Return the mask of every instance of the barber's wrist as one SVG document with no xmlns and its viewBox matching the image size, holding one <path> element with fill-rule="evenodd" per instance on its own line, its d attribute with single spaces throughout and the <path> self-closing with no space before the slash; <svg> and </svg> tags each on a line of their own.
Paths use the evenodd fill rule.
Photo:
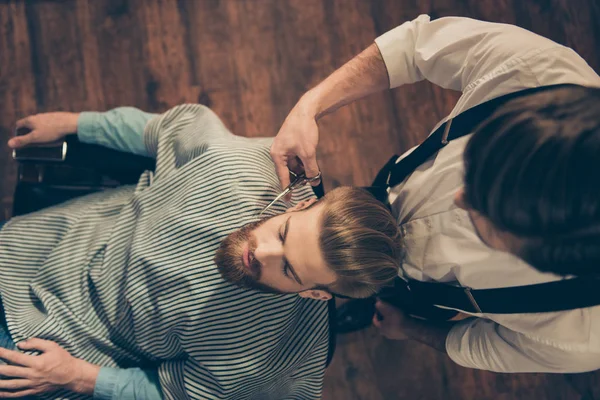
<svg viewBox="0 0 600 400">
<path fill-rule="evenodd" d="M 311 89 L 302 96 L 297 105 L 301 109 L 303 114 L 307 115 L 311 115 L 317 122 L 322 116 L 326 115 L 326 111 L 323 102 L 322 89 L 318 86 L 312 89 Z"/>
</svg>

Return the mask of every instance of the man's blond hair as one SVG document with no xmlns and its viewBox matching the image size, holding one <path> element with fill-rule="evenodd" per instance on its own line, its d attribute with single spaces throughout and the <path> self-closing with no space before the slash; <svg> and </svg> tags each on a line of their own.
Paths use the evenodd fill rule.
<svg viewBox="0 0 600 400">
<path fill-rule="evenodd" d="M 386 207 L 365 190 L 351 187 L 340 187 L 326 194 L 320 202 L 324 208 L 321 217 L 321 232 L 319 240 L 320 249 L 328 266 L 338 277 L 335 283 L 323 288 L 333 293 L 355 298 L 365 298 L 377 293 L 381 287 L 389 285 L 398 274 L 401 257 L 400 233 L 395 219 Z"/>
</svg>

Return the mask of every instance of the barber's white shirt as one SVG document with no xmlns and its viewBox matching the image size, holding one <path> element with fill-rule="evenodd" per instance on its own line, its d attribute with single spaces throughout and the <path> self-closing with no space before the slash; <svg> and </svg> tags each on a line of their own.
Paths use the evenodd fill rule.
<svg viewBox="0 0 600 400">
<path fill-rule="evenodd" d="M 431 22 L 428 16 L 423 15 L 386 33 L 375 40 L 387 66 L 391 88 L 426 79 L 442 87 L 460 91 L 462 95 L 449 118 L 490 99 L 525 88 L 565 83 L 600 87 L 600 78 L 579 55 L 572 50 L 526 30 L 511 25 L 490 23 L 464 18 L 443 18 Z M 559 280 L 559 276 L 539 272 L 521 260 L 507 253 L 492 250 L 480 241 L 465 211 L 457 208 L 453 202 L 454 193 L 463 185 L 463 152 L 470 135 L 451 142 L 432 159 L 420 167 L 402 183 L 393 188 L 390 198 L 404 237 L 407 254 L 403 266 L 404 273 L 415 279 L 426 281 L 454 282 L 477 289 L 515 286 Z M 569 311 L 533 314 L 496 315 L 487 314 L 458 323 L 451 331 L 446 341 L 447 352 L 454 361 L 462 366 L 502 372 L 582 372 L 600 368 L 600 306 Z"/>
</svg>

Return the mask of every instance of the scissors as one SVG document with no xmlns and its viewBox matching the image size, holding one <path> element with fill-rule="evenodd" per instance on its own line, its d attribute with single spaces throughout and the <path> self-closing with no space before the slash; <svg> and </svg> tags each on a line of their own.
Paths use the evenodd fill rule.
<svg viewBox="0 0 600 400">
<path fill-rule="evenodd" d="M 312 183 L 319 180 L 321 177 L 321 171 L 316 176 L 308 178 L 304 173 L 297 174 L 292 171 L 288 171 L 293 178 L 290 184 L 272 201 L 260 212 L 259 217 L 274 204 L 281 199 L 294 190 L 307 184 L 308 183 Z"/>
</svg>

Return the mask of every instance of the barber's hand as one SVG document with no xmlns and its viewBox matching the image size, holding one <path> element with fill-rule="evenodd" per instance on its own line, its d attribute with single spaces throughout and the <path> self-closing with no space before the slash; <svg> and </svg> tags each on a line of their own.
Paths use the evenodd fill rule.
<svg viewBox="0 0 600 400">
<path fill-rule="evenodd" d="M 410 338 L 405 332 L 405 325 L 410 323 L 411 318 L 397 308 L 387 303 L 378 300 L 376 303 L 376 310 L 383 316 L 383 320 L 379 320 L 377 313 L 374 316 L 372 321 L 373 325 L 377 327 L 382 335 L 389 339 L 398 340 L 405 340 Z"/>
<path fill-rule="evenodd" d="M 23 147 L 29 144 L 38 143 L 49 143 L 54 142 L 63 138 L 67 135 L 72 133 L 76 133 L 77 127 L 78 113 L 62 112 L 54 112 L 50 113 L 45 113 L 29 116 L 16 122 L 16 128 L 27 128 L 31 130 L 28 134 L 10 139 L 8 143 L 9 147 L 14 149 Z"/>
<path fill-rule="evenodd" d="M 284 122 L 272 144 L 271 149 L 271 156 L 275 164 L 276 172 L 279 178 L 282 188 L 288 187 L 290 181 L 289 170 L 298 173 L 304 172 L 308 178 L 318 175 L 319 169 L 316 158 L 316 151 L 319 138 L 319 133 L 316 121 L 316 112 L 314 107 L 309 100 L 301 99 L 292 110 Z M 314 186 L 318 185 L 319 181 L 311 183 Z"/>
<path fill-rule="evenodd" d="M 55 342 L 34 338 L 18 344 L 20 350 L 37 350 L 43 353 L 37 356 L 28 355 L 15 351 L 0 348 L 0 358 L 14 365 L 0 365 L 0 398 L 15 398 L 66 389 L 81 393 L 93 394 L 93 386 L 95 379 L 91 384 L 91 390 L 83 390 L 82 382 L 86 373 L 92 365 L 80 359 L 73 357 Z M 13 379 L 4 379 L 6 377 Z"/>
</svg>

